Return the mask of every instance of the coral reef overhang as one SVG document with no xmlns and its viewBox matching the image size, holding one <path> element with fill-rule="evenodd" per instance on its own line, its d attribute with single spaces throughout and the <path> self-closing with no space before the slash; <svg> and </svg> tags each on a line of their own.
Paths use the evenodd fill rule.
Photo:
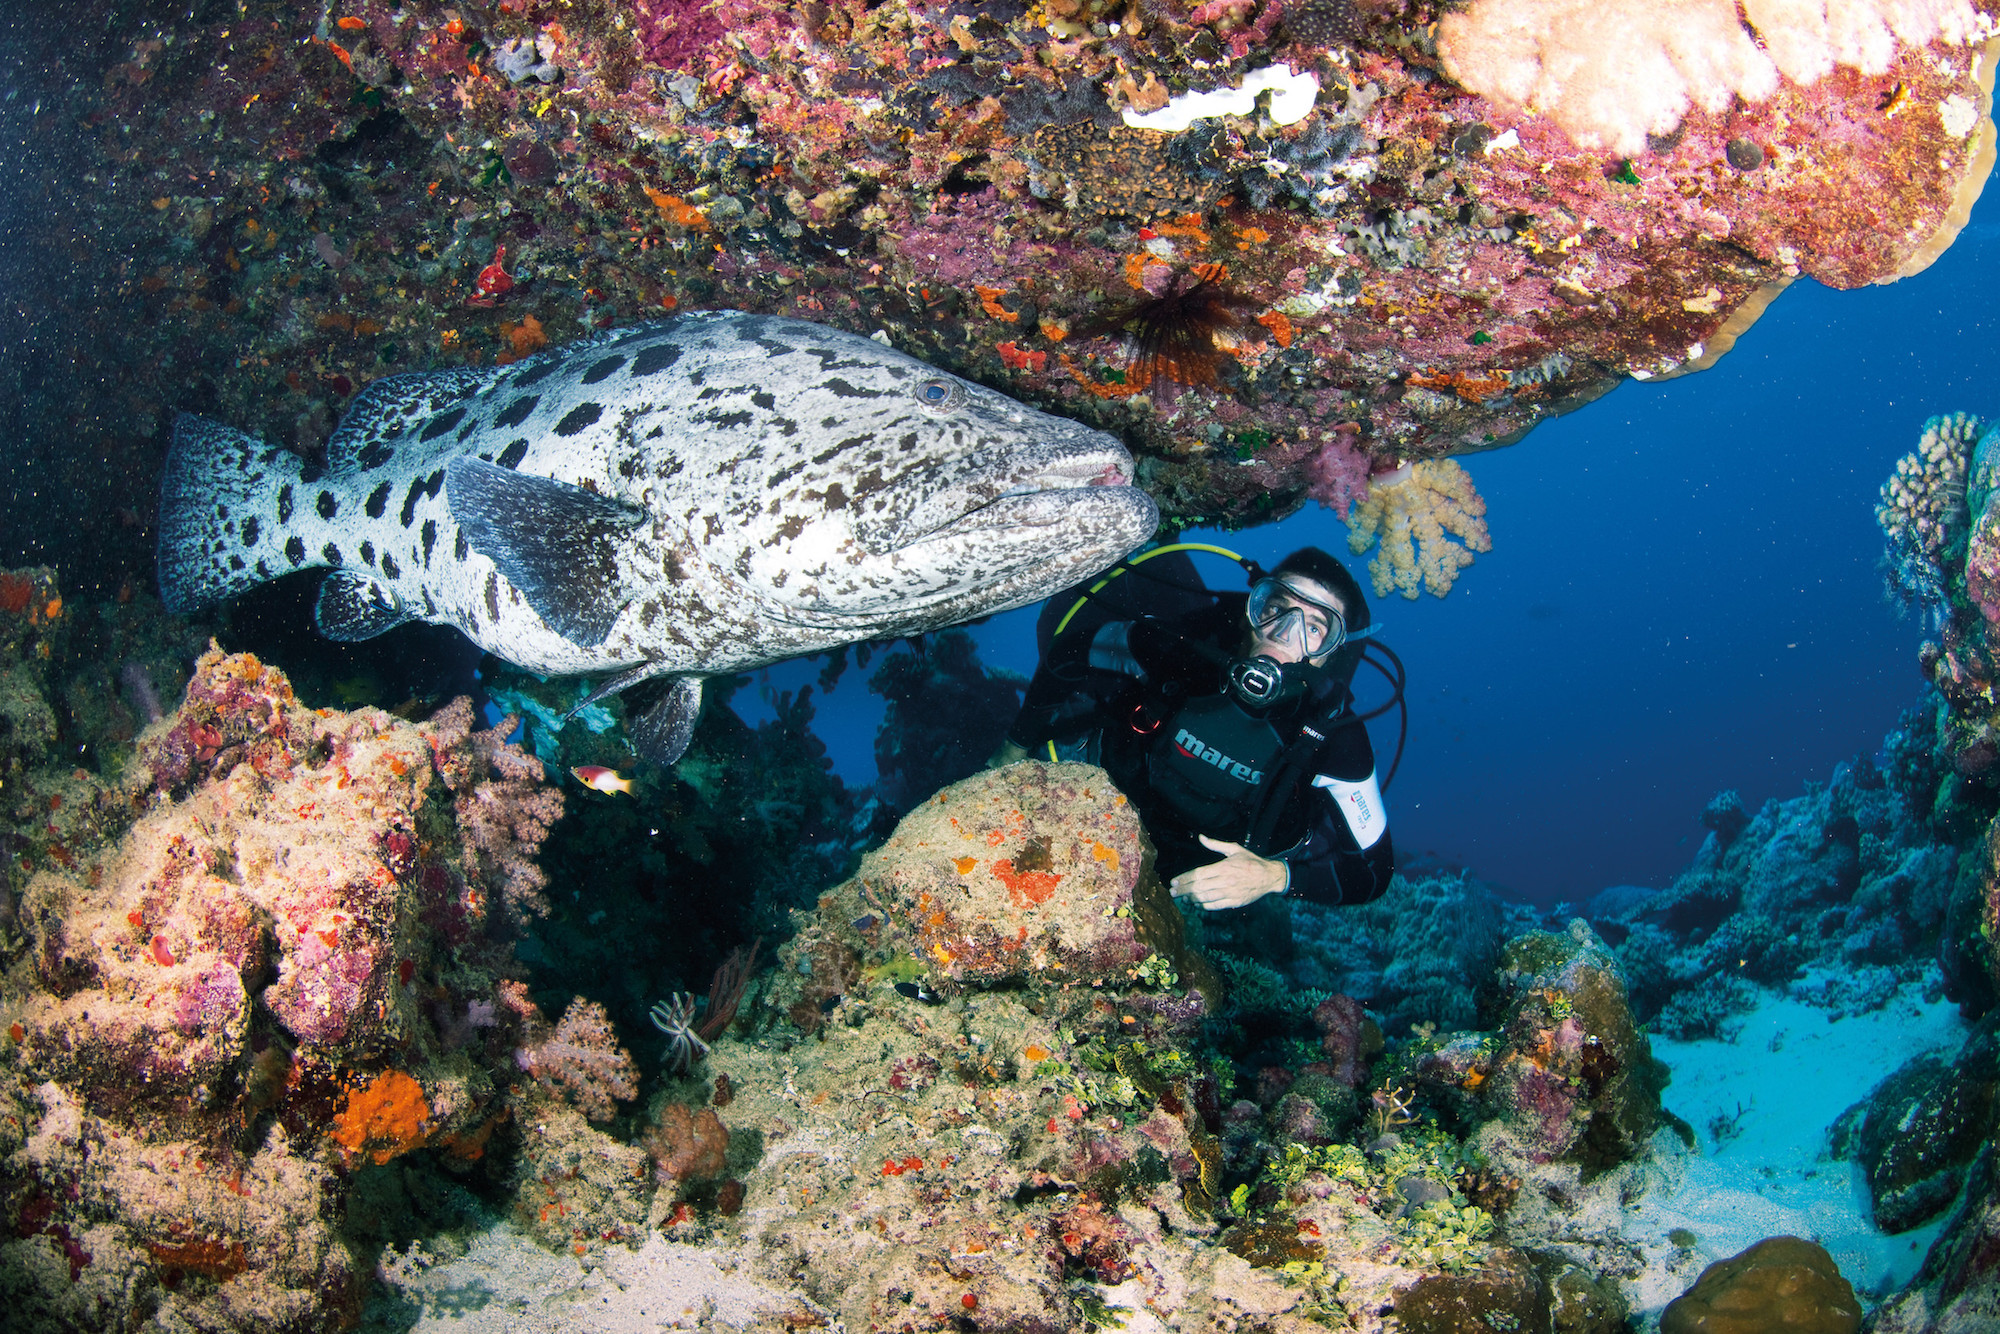
<svg viewBox="0 0 2000 1334">
<path fill-rule="evenodd" d="M 140 433 L 195 387 L 225 418 L 271 425 L 309 453 L 359 386 L 393 370 L 491 360 L 665 310 L 732 306 L 800 315 L 869 334 L 1041 406 L 1116 431 L 1147 458 L 1140 475 L 1170 521 L 1263 522 L 1304 503 L 1318 450 L 1357 447 L 1380 464 L 1499 446 L 1631 377 L 1664 377 L 1711 364 L 1792 276 L 1846 288 L 1914 273 L 1950 243 L 1992 165 L 1992 50 L 1978 41 L 1898 45 L 1880 72 L 1836 66 L 1822 79 L 1688 113 L 1632 154 L 1583 147 L 1554 120 L 1466 92 L 1437 53 L 1435 5 L 1352 5 L 1338 25 L 1270 3 L 996 6 L 718 4 L 502 5 L 477 21 L 441 4 L 361 2 L 313 28 L 303 16 L 111 24 L 102 79 L 77 79 L 66 108 L 100 145 L 99 188 L 63 198 L 83 234 L 138 258 L 97 293 L 142 308 L 139 320 L 90 328 L 83 368 L 118 365 L 132 389 L 101 429 Z M 1180 131 L 1134 128 L 1126 120 L 1276 68 L 1288 73 L 1251 114 L 1197 119 Z M 1274 106 L 1316 80 L 1310 111 Z M 1218 300 L 1176 300 L 1202 281 Z"/>
</svg>

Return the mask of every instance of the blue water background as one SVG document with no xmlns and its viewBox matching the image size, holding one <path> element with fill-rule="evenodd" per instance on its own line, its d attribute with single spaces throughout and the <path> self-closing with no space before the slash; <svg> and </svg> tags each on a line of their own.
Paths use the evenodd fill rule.
<svg viewBox="0 0 2000 1334">
<path fill-rule="evenodd" d="M 1411 717 L 1407 754 L 1388 800 L 1399 855 L 1426 852 L 1539 903 L 1579 902 L 1611 884 L 1665 885 L 1699 846 L 1701 808 L 1719 789 L 1738 788 L 1748 806 L 1797 794 L 1848 756 L 1874 753 L 1899 714 L 1925 690 L 1915 660 L 1924 627 L 1886 601 L 1879 566 L 1883 543 L 1872 514 L 1880 486 L 1930 415 L 1959 409 L 2000 418 L 2000 204 L 1991 187 L 1956 244 L 1921 276 L 1848 293 L 1797 281 L 1713 369 L 1664 383 L 1628 382 L 1587 408 L 1536 429 L 1521 445 L 1461 459 L 1487 502 L 1494 551 L 1477 559 L 1446 599 L 1378 599 L 1375 614 L 1408 668 Z M 871 782 L 882 700 L 865 693 L 866 672 L 850 670 L 815 722 L 845 778 Z M 1268 562 L 1304 543 L 1344 553 L 1345 527 L 1313 505 L 1283 523 L 1237 533 L 1189 532 Z M 1033 608 L 993 619 L 974 630 L 986 662 L 1029 673 L 1034 663 Z M 791 690 L 816 675 L 816 662 L 768 671 L 764 685 Z M 1391 719 L 1372 725 L 1382 763 L 1395 740 Z M 1216 581 L 1234 577 L 1229 563 L 1202 557 Z"/>
</svg>

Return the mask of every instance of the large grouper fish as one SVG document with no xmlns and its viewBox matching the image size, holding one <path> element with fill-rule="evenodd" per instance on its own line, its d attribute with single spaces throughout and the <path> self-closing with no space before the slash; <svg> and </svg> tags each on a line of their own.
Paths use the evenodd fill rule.
<svg viewBox="0 0 2000 1334">
<path fill-rule="evenodd" d="M 670 764 L 684 751 L 700 708 L 700 680 L 862 640 L 915 634 L 1029 604 L 1106 568 L 1152 534 L 1158 510 L 1133 483 L 1132 459 L 1116 439 L 935 369 L 876 340 L 793 319 L 723 311 L 628 327 L 497 368 L 396 374 L 368 385 L 331 436 L 323 465 L 192 414 L 178 418 L 163 478 L 158 567 L 167 608 L 190 612 L 295 570 L 330 566 L 315 605 L 318 628 L 333 640 L 362 641 L 411 619 L 453 626 L 496 656 L 541 675 L 610 674 L 590 698 L 653 682 L 628 700 L 627 733 L 641 757 Z"/>
</svg>

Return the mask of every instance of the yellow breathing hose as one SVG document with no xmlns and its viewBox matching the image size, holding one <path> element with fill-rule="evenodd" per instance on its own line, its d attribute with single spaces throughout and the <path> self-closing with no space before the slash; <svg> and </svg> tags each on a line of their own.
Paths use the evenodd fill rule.
<svg viewBox="0 0 2000 1334">
<path fill-rule="evenodd" d="M 1102 591 L 1111 581 L 1137 565 L 1158 555 L 1179 551 L 1201 551 L 1220 555 L 1242 564 L 1244 559 L 1240 554 L 1212 544 L 1188 542 L 1163 545 L 1121 562 L 1077 599 L 1055 628 L 1051 636 L 1051 645 L 1062 634 L 1071 620 L 1093 596 Z M 1047 743 L 1050 761 L 1057 762 L 1057 752 L 1052 737 Z"/>
</svg>

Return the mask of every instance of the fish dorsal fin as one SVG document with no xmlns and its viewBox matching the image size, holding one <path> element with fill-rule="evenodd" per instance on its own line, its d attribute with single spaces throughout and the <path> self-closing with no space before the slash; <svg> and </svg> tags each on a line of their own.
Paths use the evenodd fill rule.
<svg viewBox="0 0 2000 1334">
<path fill-rule="evenodd" d="M 328 638 L 340 642 L 358 642 L 376 637 L 410 619 L 395 593 L 367 575 L 347 570 L 336 570 L 328 575 L 320 587 L 314 614 L 319 631 Z"/>
<path fill-rule="evenodd" d="M 560 635 L 583 648 L 601 644 L 634 594 L 622 578 L 618 553 L 619 537 L 646 519 L 644 510 L 563 482 L 519 473 L 474 458 L 458 457 L 446 467 L 446 497 L 450 511 L 472 549 L 491 560 L 540 617 Z"/>
<path fill-rule="evenodd" d="M 490 373 L 457 369 L 434 372 L 411 372 L 384 377 L 369 384 L 354 401 L 327 443 L 327 465 L 331 475 L 342 476 L 378 468 L 410 445 L 428 445 L 428 441 L 448 437 L 457 420 L 438 430 L 432 430 L 484 384 Z"/>
<path fill-rule="evenodd" d="M 628 696 L 625 730 L 636 754 L 642 759 L 664 766 L 671 766 L 683 755 L 689 744 L 702 704 L 702 683 L 699 677 L 676 677 L 658 698 L 647 701 L 637 696 Z"/>
</svg>

